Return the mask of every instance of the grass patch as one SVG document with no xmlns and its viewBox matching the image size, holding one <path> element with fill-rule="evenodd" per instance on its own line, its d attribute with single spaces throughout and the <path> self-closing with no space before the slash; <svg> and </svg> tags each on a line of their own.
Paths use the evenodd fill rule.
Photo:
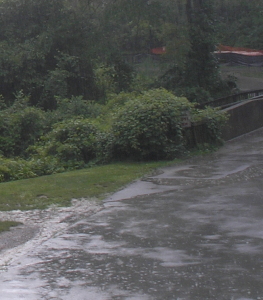
<svg viewBox="0 0 263 300">
<path fill-rule="evenodd" d="M 43 209 L 52 204 L 63 206 L 69 206 L 72 198 L 90 198 L 95 197 L 102 200 L 106 195 L 114 192 L 130 182 L 146 174 L 151 172 L 156 168 L 168 165 L 170 162 L 157 162 L 147 163 L 119 163 L 100 166 L 74 171 L 28 179 L 9 182 L 0 183 L 0 211 L 17 210 Z"/>
<path fill-rule="evenodd" d="M 236 65 L 238 66 L 221 65 L 220 67 L 223 77 L 226 77 L 227 75 L 234 76 L 234 77 L 240 75 L 248 77 L 257 78 L 263 78 L 263 71 L 262 67 L 246 66 L 242 66 Z"/>
<path fill-rule="evenodd" d="M 11 227 L 17 226 L 21 224 L 21 223 L 13 221 L 2 221 L 4 222 L 0 222 L 0 233 L 4 231 L 6 231 L 10 230 Z"/>
</svg>

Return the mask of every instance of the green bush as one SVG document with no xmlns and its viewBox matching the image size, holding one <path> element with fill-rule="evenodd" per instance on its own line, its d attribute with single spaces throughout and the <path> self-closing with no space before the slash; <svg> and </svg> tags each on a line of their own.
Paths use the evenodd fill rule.
<svg viewBox="0 0 263 300">
<path fill-rule="evenodd" d="M 87 162 L 92 159 L 96 157 L 94 146 L 97 129 L 87 120 L 77 119 L 71 119 L 54 125 L 53 130 L 45 136 L 44 141 L 45 139 L 46 155 L 55 155 L 61 161 L 67 162 L 70 161 L 82 161 Z"/>
<path fill-rule="evenodd" d="M 113 136 L 112 132 L 107 132 L 101 131 L 97 133 L 96 138 L 96 163 L 106 163 L 110 162 L 113 158 L 113 150 L 115 141 L 114 134 Z"/>
<path fill-rule="evenodd" d="M 185 87 L 183 88 L 175 89 L 174 91 L 175 95 L 180 96 L 186 97 L 190 102 L 199 103 L 199 104 L 211 101 L 213 100 L 209 92 L 204 89 L 205 88 L 197 87 Z"/>
<path fill-rule="evenodd" d="M 121 92 L 118 94 L 112 94 L 110 95 L 106 104 L 105 107 L 107 110 L 107 114 L 109 111 L 113 111 L 125 105 L 125 103 L 129 101 L 130 100 L 135 100 L 140 94 L 141 93 L 133 92 Z"/>
<path fill-rule="evenodd" d="M 192 104 L 185 98 L 180 98 L 175 96 L 171 93 L 163 89 L 157 89 L 144 92 L 135 99 L 128 101 L 116 114 L 113 124 L 112 130 L 116 140 L 114 151 L 116 157 L 126 157 L 138 160 L 171 159 L 184 151 L 184 143 L 181 124 L 181 118 L 182 112 L 192 108 Z"/>
<path fill-rule="evenodd" d="M 6 158 L 0 155 L 0 182 L 3 182 L 15 180 L 31 178 L 44 175 L 48 175 L 65 171 L 63 167 L 55 157 L 47 156 L 49 157 L 41 157 L 41 159 L 37 157 L 33 157 L 29 160 L 18 158 Z"/>
<path fill-rule="evenodd" d="M 45 121 L 45 114 L 42 110 L 32 107 L 28 107 L 22 111 L 15 114 L 11 123 L 12 127 L 17 129 L 17 134 L 19 137 L 15 144 L 16 148 L 16 152 L 15 155 L 19 155 L 27 149 L 29 145 L 33 145 L 43 134 L 45 131 L 46 122 Z"/>
<path fill-rule="evenodd" d="M 99 116 L 102 111 L 102 106 L 99 104 L 92 101 L 90 101 L 84 100 L 82 96 L 73 96 L 69 99 L 70 98 L 62 98 L 58 97 L 56 98 L 57 102 L 57 108 L 55 112 L 55 113 L 60 116 L 61 119 L 70 118 L 74 116 L 80 116 L 84 118 L 94 118 L 98 116 Z"/>
<path fill-rule="evenodd" d="M 63 121 L 54 125 L 52 130 L 43 137 L 41 145 L 30 148 L 31 153 L 37 153 L 36 157 L 39 157 L 40 161 L 44 157 L 55 157 L 58 161 L 60 165 L 66 168 L 77 168 L 85 166 L 88 163 L 94 160 L 98 161 L 107 160 L 110 155 L 110 150 L 106 149 L 111 147 L 111 141 L 108 137 L 108 134 L 101 131 L 95 123 L 93 123 L 88 119 L 82 119 L 78 118 Z"/>
<path fill-rule="evenodd" d="M 23 156 L 25 153 L 25 151 L 29 146 L 34 144 L 46 130 L 46 126 L 45 113 L 41 110 L 36 108 L 30 107 L 21 108 L 21 110 L 14 109 L 14 105 L 10 108 L 0 112 L 0 152 L 7 157 L 18 156 Z"/>
<path fill-rule="evenodd" d="M 0 182 L 15 180 L 29 178 L 38 176 L 33 172 L 33 171 L 30 165 L 26 160 L 20 159 L 9 159 L 2 157 L 0 157 Z"/>
<path fill-rule="evenodd" d="M 222 133 L 222 129 L 226 123 L 228 119 L 228 114 L 225 112 L 223 112 L 218 108 L 207 107 L 203 110 L 196 109 L 192 111 L 192 122 L 201 123 L 205 124 L 204 125 L 204 133 L 207 137 L 207 142 L 211 145 L 215 145 L 222 144 L 221 133 Z"/>
</svg>

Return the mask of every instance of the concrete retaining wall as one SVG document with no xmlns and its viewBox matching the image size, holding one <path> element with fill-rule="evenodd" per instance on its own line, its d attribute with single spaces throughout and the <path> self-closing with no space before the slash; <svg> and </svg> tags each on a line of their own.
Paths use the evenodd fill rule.
<svg viewBox="0 0 263 300">
<path fill-rule="evenodd" d="M 229 118 L 227 126 L 223 129 L 222 136 L 223 140 L 227 141 L 234 138 L 257 129 L 263 126 L 263 99 L 256 100 L 250 100 L 244 101 L 240 103 L 223 110 L 228 112 Z"/>
<path fill-rule="evenodd" d="M 222 131 L 222 138 L 225 142 L 234 138 L 250 132 L 259 128 L 263 127 L 263 98 L 257 99 L 245 100 L 223 110 L 227 112 L 229 116 L 228 122 Z M 199 144 L 209 143 L 213 143 L 213 136 L 210 135 L 209 130 L 207 130 L 207 125 L 203 123 L 196 124 L 192 123 L 192 126 L 188 128 L 185 128 L 184 133 L 185 140 L 188 147 L 193 148 Z"/>
</svg>

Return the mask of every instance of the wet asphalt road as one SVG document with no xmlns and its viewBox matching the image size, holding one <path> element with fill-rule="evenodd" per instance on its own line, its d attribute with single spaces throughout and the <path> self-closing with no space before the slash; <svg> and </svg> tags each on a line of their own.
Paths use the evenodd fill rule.
<svg viewBox="0 0 263 300">
<path fill-rule="evenodd" d="M 77 220 L 67 220 L 67 226 L 43 242 L 30 247 L 4 266 L 0 272 L 0 299 L 55 300 L 123 300 L 168 300 L 172 299 L 181 300 L 259 300 L 263 298 L 263 129 L 228 143 L 216 153 L 202 158 L 191 159 L 177 166 L 166 168 L 154 176 L 145 178 L 105 200 L 102 209 L 92 215 L 83 216 Z"/>
</svg>

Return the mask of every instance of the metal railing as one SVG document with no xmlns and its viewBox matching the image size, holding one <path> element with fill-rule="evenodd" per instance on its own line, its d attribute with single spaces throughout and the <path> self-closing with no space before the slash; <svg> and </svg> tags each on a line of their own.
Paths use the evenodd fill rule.
<svg viewBox="0 0 263 300">
<path fill-rule="evenodd" d="M 213 100 L 213 101 L 206 102 L 198 105 L 199 108 L 203 108 L 207 106 L 216 107 L 225 108 L 229 106 L 233 105 L 243 100 L 247 100 L 250 99 L 263 95 L 263 89 L 259 89 L 261 90 L 253 90 L 240 93 L 231 95 L 229 96 Z"/>
</svg>

